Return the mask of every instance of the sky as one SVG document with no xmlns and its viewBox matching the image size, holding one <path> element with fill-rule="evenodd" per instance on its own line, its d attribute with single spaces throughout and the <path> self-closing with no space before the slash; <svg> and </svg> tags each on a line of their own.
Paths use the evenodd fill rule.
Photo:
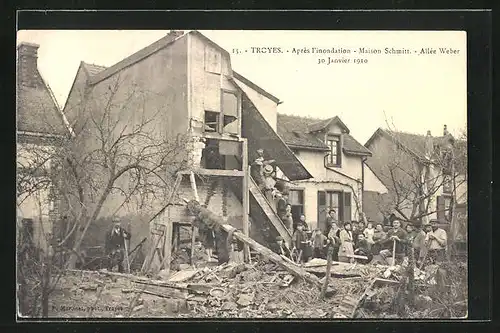
<svg viewBox="0 0 500 333">
<path fill-rule="evenodd" d="M 466 127 L 467 118 L 466 111 L 466 33 L 458 31 L 223 31 L 199 31 L 231 53 L 232 68 L 284 102 L 277 107 L 280 113 L 321 118 L 339 116 L 359 142 L 364 144 L 379 127 L 425 135 L 428 129 L 434 136 L 442 135 L 444 123 L 452 134 L 457 135 Z M 169 30 L 24 30 L 18 32 L 17 43 L 28 42 L 39 44 L 38 63 L 39 71 L 53 91 L 60 106 L 63 107 L 81 61 L 106 66 L 110 66 L 163 37 Z M 340 54 L 312 53 L 312 48 L 325 49 L 350 49 L 351 54 Z M 283 53 L 257 53 L 251 51 L 264 47 L 280 47 Z M 385 54 L 385 48 L 408 49 L 410 54 Z M 381 49 L 381 54 L 358 54 L 361 47 L 368 49 Z M 440 54 L 440 48 L 452 48 L 459 51 L 454 54 Z M 329 63 L 328 57 L 338 59 L 349 59 L 350 63 Z M 437 54 L 420 54 L 422 49 L 435 49 Z M 294 53 L 294 49 L 308 49 L 309 53 Z M 366 59 L 361 63 L 354 63 L 355 59 Z M 326 63 L 319 63 L 322 58 Z"/>
</svg>

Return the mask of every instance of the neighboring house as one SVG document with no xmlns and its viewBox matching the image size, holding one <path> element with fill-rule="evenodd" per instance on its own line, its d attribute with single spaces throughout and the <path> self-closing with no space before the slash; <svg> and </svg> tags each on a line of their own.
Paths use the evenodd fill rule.
<svg viewBox="0 0 500 333">
<path fill-rule="evenodd" d="M 257 148 L 270 147 L 279 151 L 276 157 L 278 166 L 290 180 L 306 179 L 311 176 L 264 118 L 275 113 L 279 100 L 233 70 L 229 53 L 197 31 L 187 33 L 172 31 L 165 37 L 107 68 L 81 63 L 63 111 L 77 135 L 86 135 L 87 149 L 92 149 L 95 130 L 88 121 L 93 114 L 104 107 L 105 97 L 112 89 L 118 103 L 112 111 L 119 118 L 134 116 L 140 110 L 157 115 L 156 134 L 175 140 L 181 135 L 204 138 L 208 148 L 203 150 L 201 167 L 182 171 L 187 176 L 192 169 L 196 175 L 197 191 L 201 202 L 207 204 L 208 208 L 240 229 L 245 211 L 242 181 L 244 173 L 243 161 L 255 158 Z M 189 225 L 191 220 L 183 206 L 173 206 L 166 208 L 166 214 L 156 214 L 164 211 L 167 193 L 146 212 L 124 206 L 116 211 L 123 199 L 118 192 L 108 198 L 100 215 L 101 220 L 109 220 L 112 214 L 122 215 L 132 222 L 133 245 L 149 234 L 149 221 L 154 215 L 156 223 L 163 224 L 166 218 L 180 225 Z M 271 213 L 259 193 L 253 192 L 249 199 L 250 213 L 252 220 L 252 237 L 261 242 L 273 240 L 277 233 L 286 235 L 275 216 Z M 182 202 L 182 198 L 193 199 L 193 193 L 189 177 L 184 177 L 174 203 Z M 118 122 L 114 130 L 119 132 L 127 126 L 133 125 Z M 207 157 L 208 151 L 218 158 Z M 121 82 L 119 86 L 113 86 L 117 79 Z M 263 237 L 263 230 L 272 229 Z M 140 94 L 132 95 L 131 90 Z"/>
<path fill-rule="evenodd" d="M 445 124 L 443 136 L 433 137 L 429 130 L 426 136 L 422 135 L 391 131 L 379 128 L 372 136 L 365 145 L 374 155 L 366 162 L 389 190 L 389 194 L 382 197 L 373 193 L 365 193 L 365 198 L 370 197 L 371 205 L 364 211 L 371 219 L 378 220 L 392 212 L 404 219 L 425 221 L 438 220 L 442 223 L 450 223 L 453 213 L 453 206 L 457 211 L 466 209 L 467 199 L 467 166 L 466 153 L 467 149 L 465 141 L 457 140 L 447 131 Z"/>
<path fill-rule="evenodd" d="M 17 213 L 18 221 L 32 226 L 34 243 L 39 249 L 47 250 L 47 245 L 53 233 L 54 223 L 58 217 L 58 213 L 60 201 L 57 195 L 56 187 L 51 183 L 50 172 L 54 171 L 54 166 L 50 159 L 61 143 L 68 138 L 69 132 L 62 114 L 50 89 L 41 76 L 37 65 L 37 61 L 39 45 L 21 42 L 17 47 L 17 120 Z"/>
<path fill-rule="evenodd" d="M 363 190 L 369 190 L 384 193 L 387 189 L 364 163 L 371 156 L 371 152 L 356 140 L 350 133 L 349 129 L 338 116 L 327 119 L 317 119 L 281 114 L 277 114 L 277 130 L 279 135 L 292 150 L 313 177 L 309 179 L 292 182 L 291 191 L 289 199 L 292 204 L 292 210 L 297 220 L 301 214 L 305 214 L 307 220 L 312 227 L 323 227 L 329 210 L 335 209 L 338 221 L 357 221 L 362 218 L 361 214 L 363 210 Z"/>
</svg>

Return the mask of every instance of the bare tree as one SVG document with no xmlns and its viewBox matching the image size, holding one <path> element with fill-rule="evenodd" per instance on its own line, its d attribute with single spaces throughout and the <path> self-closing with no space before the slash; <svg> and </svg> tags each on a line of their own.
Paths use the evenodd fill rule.
<svg viewBox="0 0 500 333">
<path fill-rule="evenodd" d="M 187 134 L 181 133 L 174 137 L 166 133 L 166 114 L 174 111 L 164 107 L 155 107 L 154 99 L 159 97 L 153 93 L 145 91 L 117 76 L 111 79 L 106 91 L 91 89 L 85 92 L 86 97 L 73 108 L 78 109 L 72 123 L 74 132 L 72 136 L 58 140 L 56 149 L 52 148 L 42 151 L 36 146 L 25 146 L 17 155 L 29 155 L 30 166 L 23 168 L 22 176 L 18 178 L 18 203 L 38 191 L 50 189 L 63 203 L 60 215 L 68 215 L 68 220 L 72 222 L 61 239 L 57 241 L 56 247 L 70 247 L 71 254 L 66 262 L 66 268 L 74 268 L 77 261 L 80 248 L 89 228 L 101 216 L 104 207 L 107 215 L 113 215 L 124 209 L 134 212 L 149 212 L 164 200 L 164 196 L 173 184 L 173 176 L 180 170 L 185 168 L 188 160 L 186 146 L 189 142 Z"/>
<path fill-rule="evenodd" d="M 387 186 L 389 191 L 388 195 L 380 197 L 377 203 L 381 212 L 386 213 L 396 211 L 403 218 L 407 220 L 425 220 L 430 215 L 437 212 L 437 206 L 433 204 L 436 196 L 444 187 L 448 187 L 449 192 L 455 194 L 456 189 L 466 184 L 467 156 L 466 138 L 462 135 L 458 138 L 444 136 L 444 137 L 433 138 L 433 144 L 426 143 L 426 148 L 429 152 L 422 156 L 421 152 L 416 152 L 404 144 L 404 140 L 399 140 L 400 132 L 390 129 L 386 130 L 392 138 L 394 143 L 391 147 L 383 164 L 379 169 L 378 175 Z M 454 202 L 444 209 L 446 214 L 452 214 Z"/>
</svg>

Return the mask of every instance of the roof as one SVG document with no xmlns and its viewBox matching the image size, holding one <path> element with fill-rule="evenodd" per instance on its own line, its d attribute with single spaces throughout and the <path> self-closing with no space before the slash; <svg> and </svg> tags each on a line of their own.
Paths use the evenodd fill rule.
<svg viewBox="0 0 500 333">
<path fill-rule="evenodd" d="M 309 131 L 311 125 L 317 126 L 316 129 L 327 123 L 329 124 L 336 118 L 340 121 L 339 117 L 335 117 L 327 119 L 319 119 L 315 118 L 294 116 L 293 115 L 277 114 L 277 132 L 287 145 L 294 148 L 298 148 L 314 150 L 328 151 L 329 147 L 322 141 Z M 345 133 L 343 149 L 345 154 L 357 154 L 370 156 L 371 152 L 348 133 Z M 320 126 L 316 124 L 323 124 Z"/>
<path fill-rule="evenodd" d="M 107 68 L 99 72 L 90 78 L 89 83 L 90 85 L 94 85 L 100 82 L 122 70 L 161 50 L 178 39 L 184 37 L 185 35 L 183 31 L 171 31 L 167 35 L 155 42 L 143 48 L 110 67 Z"/>
<path fill-rule="evenodd" d="M 416 157 L 420 159 L 425 159 L 426 147 L 426 136 L 424 135 L 404 132 L 398 131 L 392 131 L 385 129 L 379 128 L 370 138 L 364 146 L 369 147 L 373 140 L 379 136 L 384 136 L 394 141 L 394 140 L 403 146 L 407 150 Z M 455 140 L 451 135 L 449 137 L 441 136 L 435 137 L 434 135 L 432 138 L 435 145 L 439 145 L 443 144 L 447 140 Z"/>
<path fill-rule="evenodd" d="M 258 148 L 264 148 L 272 152 L 272 158 L 276 160 L 276 163 L 290 181 L 308 179 L 312 178 L 312 176 L 283 140 L 274 130 L 264 118 L 250 98 L 244 91 L 240 89 L 242 94 L 242 136 L 248 139 L 249 157 L 251 161 L 256 158 L 256 152 Z"/>
<path fill-rule="evenodd" d="M 87 63 L 86 63 L 82 61 L 81 63 L 87 72 L 89 76 L 93 76 L 103 71 L 108 68 L 104 66 Z"/>
<path fill-rule="evenodd" d="M 310 132 L 315 132 L 323 130 L 330 126 L 332 124 L 337 124 L 344 129 L 346 133 L 350 132 L 346 125 L 342 122 L 338 116 L 336 116 L 331 118 L 318 121 L 309 125 L 308 127 Z"/>
<path fill-rule="evenodd" d="M 277 103 L 280 103 L 280 99 L 266 91 L 259 86 L 235 71 L 233 71 L 233 76 L 238 80 L 242 82 L 246 85 L 250 87 L 264 96 Z"/>
<path fill-rule="evenodd" d="M 17 131 L 39 133 L 55 135 L 65 135 L 69 134 L 68 129 L 65 124 L 63 116 L 51 91 L 37 69 L 32 77 L 26 77 L 27 73 L 23 75 L 18 75 L 17 102 L 17 115 L 16 119 L 17 127 Z M 24 81 L 29 79 L 29 84 Z"/>
</svg>

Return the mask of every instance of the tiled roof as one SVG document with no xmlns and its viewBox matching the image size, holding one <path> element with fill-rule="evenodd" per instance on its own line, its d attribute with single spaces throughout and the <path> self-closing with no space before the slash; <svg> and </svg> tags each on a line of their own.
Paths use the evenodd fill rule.
<svg viewBox="0 0 500 333">
<path fill-rule="evenodd" d="M 309 133 L 311 124 L 318 124 L 323 121 L 331 121 L 331 119 L 324 120 L 315 118 L 294 116 L 291 115 L 277 114 L 277 131 L 281 138 L 291 147 L 301 147 L 307 149 L 314 149 L 327 150 L 329 149 L 327 145 L 313 134 Z M 350 153 L 371 155 L 371 152 L 365 147 L 358 142 L 350 134 L 346 133 L 344 135 L 344 143 L 343 148 L 345 153 Z"/>
<path fill-rule="evenodd" d="M 339 125 L 349 134 L 349 130 L 346 125 L 342 122 L 338 116 L 336 116 L 331 118 L 318 121 L 314 123 L 309 124 L 308 128 L 310 132 L 314 132 L 323 130 L 329 126 L 333 123 L 337 123 Z"/>
<path fill-rule="evenodd" d="M 34 77 L 28 78 L 20 74 L 17 92 L 17 130 L 20 131 L 42 133 L 47 134 L 64 135 L 69 134 L 67 127 L 64 123 L 62 114 L 57 105 L 48 87 L 37 70 Z M 30 79 L 30 84 L 25 84 L 24 79 Z"/>
<path fill-rule="evenodd" d="M 426 136 L 424 135 L 417 134 L 398 131 L 391 131 L 384 129 L 379 128 L 374 134 L 368 141 L 366 145 L 370 143 L 376 135 L 377 133 L 385 135 L 391 137 L 395 139 L 408 150 L 419 158 L 425 159 L 426 147 L 425 149 Z M 432 139 L 434 145 L 440 145 L 445 143 L 450 138 L 443 136 L 433 136 Z"/>
</svg>

